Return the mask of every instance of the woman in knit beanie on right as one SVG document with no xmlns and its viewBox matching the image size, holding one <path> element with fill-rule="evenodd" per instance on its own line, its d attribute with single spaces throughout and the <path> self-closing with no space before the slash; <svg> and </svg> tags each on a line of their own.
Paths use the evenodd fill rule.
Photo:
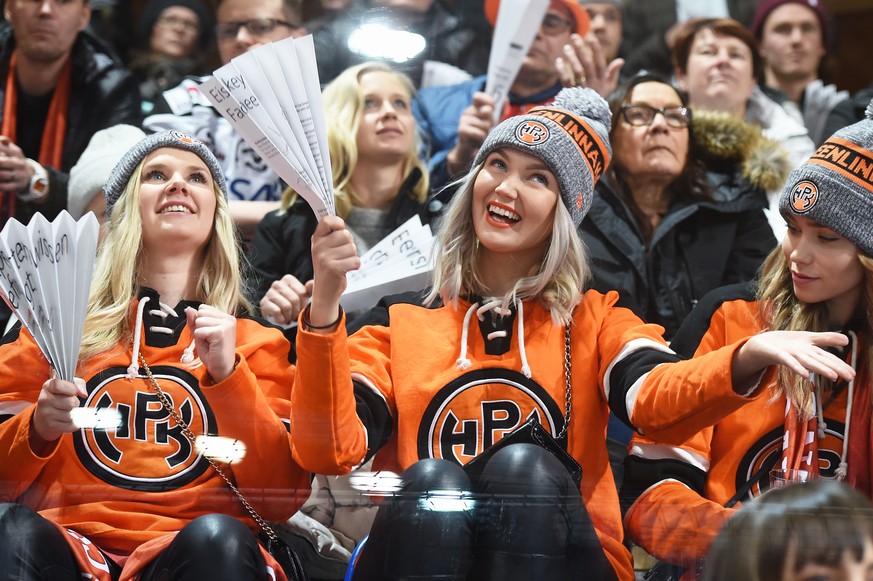
<svg viewBox="0 0 873 581">
<path fill-rule="evenodd" d="M 694 310 L 670 344 L 681 355 L 698 357 L 748 336 L 771 330 L 839 331 L 849 337 L 848 345 L 836 353 L 857 371 L 854 381 L 835 381 L 814 373 L 804 378 L 781 370 L 769 381 L 770 398 L 759 398 L 674 449 L 653 438 L 634 437 L 624 476 L 622 496 L 627 503 L 634 502 L 624 520 L 633 541 L 663 561 L 695 569 L 724 523 L 735 513 L 734 504 L 756 496 L 788 471 L 791 480 L 825 477 L 843 480 L 869 497 L 873 494 L 870 373 L 873 358 L 873 103 L 865 119 L 834 134 L 807 161 L 792 172 L 778 203 L 788 232 L 763 265 L 756 285 L 723 287 L 708 294 Z"/>
<path fill-rule="evenodd" d="M 592 89 L 573 88 L 561 90 L 553 104 L 507 119 L 490 132 L 448 208 L 439 236 L 433 286 L 422 307 L 421 297 L 388 297 L 363 328 L 348 338 L 339 301 L 349 271 L 360 266 L 353 240 L 340 217 L 323 217 L 313 236 L 314 281 L 311 304 L 301 312 L 297 343 L 297 373 L 290 399 L 294 455 L 306 469 L 322 474 L 344 474 L 376 454 L 373 466 L 402 473 L 398 486 L 381 505 L 355 570 L 355 579 L 540 579 L 633 580 L 631 557 L 623 542 L 619 507 L 604 438 L 609 411 L 648 432 L 678 442 L 746 403 L 769 365 L 786 364 L 805 377 L 812 369 L 829 377 L 854 377 L 850 367 L 821 347 L 846 343 L 837 333 L 762 334 L 696 360 L 680 361 L 661 338 L 659 326 L 645 324 L 620 302 L 618 294 L 584 290 L 589 264 L 576 229 L 591 205 L 594 186 L 610 161 L 609 108 Z M 481 473 L 461 468 L 533 417 L 583 467 L 580 485 L 557 454 L 533 443 L 512 443 L 478 459 Z"/>
</svg>

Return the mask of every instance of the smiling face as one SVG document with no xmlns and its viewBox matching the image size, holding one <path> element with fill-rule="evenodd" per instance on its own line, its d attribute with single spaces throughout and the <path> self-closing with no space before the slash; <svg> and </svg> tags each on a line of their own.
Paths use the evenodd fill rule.
<svg viewBox="0 0 873 581">
<path fill-rule="evenodd" d="M 788 228 L 782 243 L 782 249 L 790 267 L 794 293 L 799 300 L 808 303 L 826 302 L 831 324 L 842 325 L 849 321 L 855 312 L 862 295 L 865 278 L 865 271 L 859 260 L 859 250 L 853 243 L 807 217 L 792 215 L 786 218 Z"/>
<path fill-rule="evenodd" d="M 754 75 L 754 64 L 750 47 L 736 36 L 718 35 L 706 27 L 697 33 L 691 45 L 685 71 L 677 70 L 676 75 L 680 87 L 688 92 L 691 106 L 726 112 L 739 117 L 744 117 L 746 104 L 751 95 L 756 83 Z"/>
<path fill-rule="evenodd" d="M 627 122 L 623 114 L 617 115 L 617 122 L 611 136 L 614 155 L 613 161 L 615 168 L 619 170 L 633 189 L 636 183 L 645 184 L 653 181 L 669 183 L 682 173 L 687 162 L 689 143 L 689 131 L 687 127 L 678 128 L 668 125 L 663 114 L 656 113 L 650 126 L 634 126 Z M 676 91 L 669 85 L 659 82 L 642 82 L 634 87 L 625 104 L 640 104 L 662 109 L 682 107 L 682 102 Z"/>
<path fill-rule="evenodd" d="M 406 159 L 414 147 L 415 129 L 415 122 L 410 106 L 411 97 L 408 89 L 395 74 L 384 71 L 372 71 L 362 74 L 359 80 L 361 96 L 361 115 L 356 138 L 358 150 L 359 162 L 370 161 L 393 163 Z"/>
<path fill-rule="evenodd" d="M 146 157 L 142 167 L 139 205 L 142 219 L 144 249 L 163 251 L 181 244 L 187 249 L 204 249 L 212 234 L 217 202 L 212 175 L 203 160 L 193 152 L 168 147 L 157 149 Z"/>
<path fill-rule="evenodd" d="M 523 272 L 527 272 L 541 261 L 548 247 L 555 218 L 556 207 L 560 193 L 558 181 L 547 165 L 538 158 L 510 147 L 505 147 L 491 152 L 486 158 L 473 186 L 472 212 L 474 229 L 480 243 L 479 253 L 482 261 L 509 259 Z"/>
</svg>

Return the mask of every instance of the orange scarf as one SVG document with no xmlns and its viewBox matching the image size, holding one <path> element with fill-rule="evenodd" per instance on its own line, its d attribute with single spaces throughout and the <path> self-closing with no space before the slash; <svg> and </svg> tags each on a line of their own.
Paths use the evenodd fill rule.
<svg viewBox="0 0 873 581">
<path fill-rule="evenodd" d="M 72 60 L 68 58 L 59 76 L 49 108 L 41 142 L 38 162 L 45 167 L 61 168 L 71 86 Z M 13 51 L 6 82 L 2 124 L 0 124 L 0 134 L 9 138 L 13 143 L 17 143 L 17 100 L 16 75 L 17 51 Z M 14 192 L 1 192 L 0 197 L 0 223 L 14 216 L 16 196 Z"/>
</svg>

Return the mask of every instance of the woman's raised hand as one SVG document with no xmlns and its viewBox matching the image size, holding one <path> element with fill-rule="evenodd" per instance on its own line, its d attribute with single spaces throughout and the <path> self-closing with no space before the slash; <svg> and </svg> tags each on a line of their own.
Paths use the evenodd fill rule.
<svg viewBox="0 0 873 581">
<path fill-rule="evenodd" d="M 66 433 L 71 433 L 79 429 L 75 424 L 72 418 L 72 410 L 79 407 L 79 397 L 86 397 L 85 383 L 82 379 L 76 378 L 71 382 L 55 378 L 47 381 L 43 384 L 32 419 L 32 425 L 34 432 L 31 438 L 31 446 L 37 453 L 47 444 L 56 440 Z"/>
<path fill-rule="evenodd" d="M 839 357 L 825 350 L 826 347 L 848 345 L 848 337 L 840 333 L 831 332 L 779 331 L 768 331 L 753 336 L 735 353 L 732 365 L 734 389 L 740 393 L 745 393 L 757 382 L 762 371 L 772 365 L 784 365 L 803 377 L 807 378 L 815 374 L 833 381 L 840 379 L 851 381 L 855 375 L 855 370 Z"/>
<path fill-rule="evenodd" d="M 320 221 L 312 237 L 312 254 L 314 273 L 311 304 L 308 321 L 314 327 L 330 326 L 339 319 L 339 300 L 347 285 L 346 273 L 359 268 L 361 264 L 352 235 L 341 218 L 334 216 L 327 216 Z"/>
<path fill-rule="evenodd" d="M 196 310 L 191 307 L 186 308 L 187 323 L 194 335 L 195 345 L 198 356 L 206 368 L 213 382 L 218 383 L 227 378 L 234 369 L 236 364 L 235 348 L 236 344 L 236 317 L 209 305 L 203 304 Z"/>
</svg>

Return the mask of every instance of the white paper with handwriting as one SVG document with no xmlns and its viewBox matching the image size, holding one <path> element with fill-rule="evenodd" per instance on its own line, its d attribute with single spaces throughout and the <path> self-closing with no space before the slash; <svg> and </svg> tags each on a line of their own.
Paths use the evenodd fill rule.
<svg viewBox="0 0 873 581">
<path fill-rule="evenodd" d="M 40 213 L 35 214 L 27 226 L 11 218 L 0 232 L 0 294 L 32 336 L 59 378 L 72 382 L 76 370 L 96 253 L 99 226 L 94 215 L 91 211 L 77 221 L 64 210 L 51 223 Z"/>
<path fill-rule="evenodd" d="M 213 72 L 213 76 L 198 87 L 215 108 L 274 171 L 309 203 L 318 219 L 335 213 L 327 134 L 313 44 L 311 35 L 298 39 L 287 38 L 280 42 L 263 44 L 237 57 Z"/>
<path fill-rule="evenodd" d="M 495 100 L 494 117 L 495 124 L 502 112 L 502 105 L 535 38 L 540 25 L 550 5 L 550 0 L 501 0 L 495 25 L 487 72 L 485 92 Z"/>
<path fill-rule="evenodd" d="M 414 216 L 407 221 L 366 252 L 361 258 L 361 269 L 347 273 L 348 285 L 340 300 L 345 310 L 349 312 L 373 306 L 384 296 L 409 291 L 421 290 L 428 284 L 434 265 L 434 239 L 430 227 L 422 224 L 418 216 Z"/>
</svg>

